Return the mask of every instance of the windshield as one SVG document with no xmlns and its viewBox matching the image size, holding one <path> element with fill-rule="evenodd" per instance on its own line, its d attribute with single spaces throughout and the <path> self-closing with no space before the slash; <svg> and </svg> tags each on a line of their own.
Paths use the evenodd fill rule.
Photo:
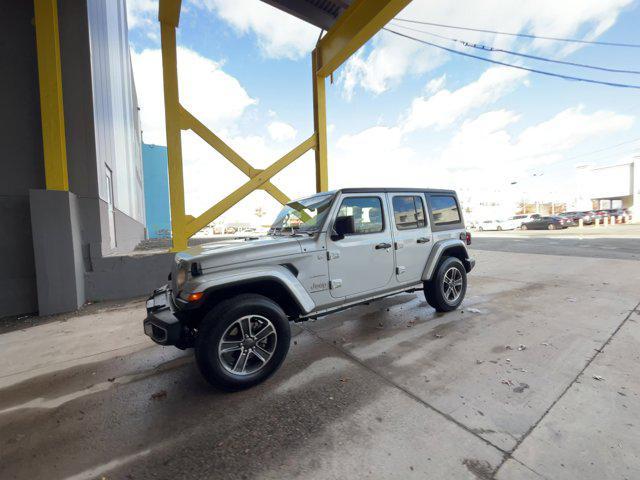
<svg viewBox="0 0 640 480">
<path fill-rule="evenodd" d="M 332 194 L 323 194 L 287 203 L 277 216 L 270 229 L 270 233 L 274 234 L 286 230 L 308 232 L 316 231 L 320 229 L 328 212 L 333 196 Z"/>
</svg>

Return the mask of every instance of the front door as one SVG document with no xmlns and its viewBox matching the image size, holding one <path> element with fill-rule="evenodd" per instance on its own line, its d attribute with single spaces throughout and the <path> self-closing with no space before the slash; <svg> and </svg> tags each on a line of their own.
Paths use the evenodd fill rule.
<svg viewBox="0 0 640 480">
<path fill-rule="evenodd" d="M 421 280 L 422 274 L 431 250 L 432 238 L 430 227 L 427 223 L 426 208 L 423 195 L 416 193 L 388 193 L 393 213 L 393 224 L 395 241 L 396 269 L 396 275 L 398 283 L 417 283 Z"/>
<path fill-rule="evenodd" d="M 341 197 L 337 217 L 350 217 L 353 227 L 353 233 L 347 234 L 341 240 L 332 240 L 328 235 L 327 248 L 331 294 L 335 298 L 351 297 L 382 289 L 390 284 L 393 274 L 394 264 L 391 228 L 384 194 L 348 194 Z"/>
</svg>

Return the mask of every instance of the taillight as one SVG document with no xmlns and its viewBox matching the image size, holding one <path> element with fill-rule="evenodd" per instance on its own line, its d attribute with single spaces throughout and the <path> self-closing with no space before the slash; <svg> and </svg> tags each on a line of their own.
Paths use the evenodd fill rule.
<svg viewBox="0 0 640 480">
<path fill-rule="evenodd" d="M 460 235 L 460 240 L 464 241 L 466 244 L 467 245 L 471 245 L 471 233 L 468 231 L 464 232 L 463 231 Z"/>
</svg>

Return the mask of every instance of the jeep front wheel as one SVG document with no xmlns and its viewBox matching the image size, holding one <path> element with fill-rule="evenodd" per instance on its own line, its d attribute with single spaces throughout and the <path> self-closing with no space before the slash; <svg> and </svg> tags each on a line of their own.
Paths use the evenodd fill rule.
<svg viewBox="0 0 640 480">
<path fill-rule="evenodd" d="M 290 327 L 286 314 L 279 305 L 268 298 L 260 295 L 244 294 L 222 302 L 215 307 L 203 320 L 200 327 L 195 347 L 196 358 L 199 369 L 209 383 L 224 390 L 233 391 L 251 387 L 265 380 L 279 368 L 288 352 L 290 340 Z"/>
<path fill-rule="evenodd" d="M 446 312 L 454 310 L 462 303 L 466 292 L 467 282 L 466 271 L 461 261 L 455 257 L 446 257 L 440 264 L 432 279 L 424 284 L 424 291 L 427 302 L 439 312 Z"/>
</svg>

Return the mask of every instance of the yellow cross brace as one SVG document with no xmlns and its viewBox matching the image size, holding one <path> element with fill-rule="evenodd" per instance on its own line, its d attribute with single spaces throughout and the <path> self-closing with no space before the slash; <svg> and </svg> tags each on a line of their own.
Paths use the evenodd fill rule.
<svg viewBox="0 0 640 480">
<path fill-rule="evenodd" d="M 325 79 L 411 1 L 409 0 L 354 0 L 318 44 L 312 55 L 312 72 L 314 133 L 306 140 L 264 170 L 255 169 L 244 159 L 182 106 L 179 101 L 176 48 L 176 29 L 179 23 L 181 0 L 159 0 L 159 20 L 161 24 L 161 36 L 167 142 L 169 161 L 169 174 L 173 251 L 179 251 L 187 248 L 188 239 L 256 189 L 263 189 L 281 203 L 289 203 L 289 198 L 270 182 L 271 178 L 310 149 L 315 149 L 316 191 L 328 191 L 326 111 Z M 191 130 L 250 178 L 247 182 L 196 218 L 185 213 L 181 134 L 181 130 Z"/>
</svg>

